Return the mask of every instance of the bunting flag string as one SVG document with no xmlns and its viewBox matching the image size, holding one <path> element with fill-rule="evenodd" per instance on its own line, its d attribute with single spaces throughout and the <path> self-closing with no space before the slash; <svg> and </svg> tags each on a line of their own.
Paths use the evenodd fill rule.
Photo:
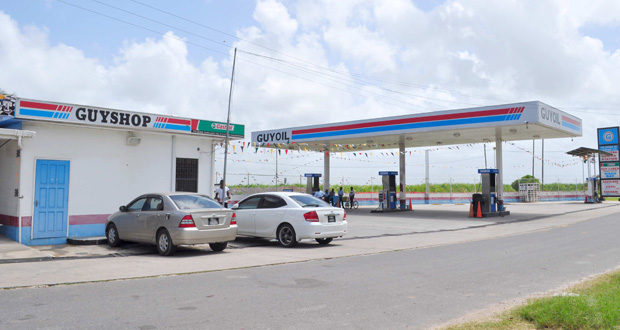
<svg viewBox="0 0 620 330">
<path fill-rule="evenodd" d="M 267 163 L 271 161 L 267 159 L 263 159 L 255 160 L 253 155 L 266 154 L 273 155 L 274 152 L 284 160 L 296 158 L 315 157 L 318 153 L 307 148 L 311 146 L 314 148 L 321 147 L 321 156 L 348 161 L 360 161 L 380 163 L 386 163 L 378 161 L 378 158 L 391 158 L 403 155 L 410 157 L 420 157 L 427 150 L 430 152 L 436 152 L 450 150 L 457 150 L 462 151 L 468 149 L 479 147 L 480 143 L 474 143 L 461 145 L 436 147 L 426 149 L 424 148 L 409 150 L 402 152 L 398 150 L 393 151 L 371 150 L 367 150 L 375 148 L 384 148 L 392 146 L 397 146 L 397 144 L 363 144 L 359 145 L 347 144 L 342 145 L 336 144 L 298 143 L 291 149 L 292 144 L 278 143 L 274 144 L 243 141 L 229 141 L 229 145 L 232 146 L 232 152 L 229 147 L 229 155 L 238 155 L 243 158 L 234 161 L 241 162 L 252 163 L 258 162 Z M 559 167 L 573 166 L 580 163 L 579 159 L 572 161 L 558 161 L 551 158 L 545 158 L 544 161 L 547 165 Z M 504 141 L 504 143 L 514 147 L 520 151 L 532 155 L 531 151 L 520 147 L 512 142 Z M 254 152 L 248 155 L 244 153 L 245 147 L 254 146 Z M 224 143 L 218 143 L 215 148 L 216 151 L 223 151 Z M 542 157 L 534 155 L 533 158 L 543 161 Z M 393 164 L 398 162 L 390 161 L 386 164 Z M 514 165 L 514 167 L 524 167 L 521 165 Z M 239 153 L 236 147 L 239 146 Z M 281 153 L 284 148 L 284 154 Z"/>
</svg>

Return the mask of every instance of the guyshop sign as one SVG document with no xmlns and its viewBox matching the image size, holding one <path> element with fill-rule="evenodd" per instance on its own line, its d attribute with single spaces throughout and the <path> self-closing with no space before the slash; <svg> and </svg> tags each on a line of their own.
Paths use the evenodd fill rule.
<svg viewBox="0 0 620 330">
<path fill-rule="evenodd" d="M 148 124 L 153 121 L 150 115 L 142 114 L 133 114 L 124 112 L 108 110 L 103 110 L 87 108 L 77 108 L 75 111 L 75 116 L 78 121 L 86 121 L 92 123 L 98 123 L 124 126 L 143 127 L 148 127 Z"/>
<path fill-rule="evenodd" d="M 30 100 L 18 99 L 15 114 L 15 118 L 26 119 L 84 124 L 88 125 L 163 131 L 194 134 L 217 135 L 225 135 L 228 127 L 230 135 L 234 137 L 244 137 L 244 125 L 234 124 L 228 126 L 224 123 L 215 122 L 203 120 L 151 114 L 131 112 L 112 109 L 87 107 L 87 106 L 64 104 Z"/>
</svg>

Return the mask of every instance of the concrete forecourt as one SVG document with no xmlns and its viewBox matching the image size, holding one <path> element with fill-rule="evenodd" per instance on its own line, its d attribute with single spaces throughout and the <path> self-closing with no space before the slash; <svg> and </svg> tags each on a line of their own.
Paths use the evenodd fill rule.
<svg viewBox="0 0 620 330">
<path fill-rule="evenodd" d="M 0 288 L 8 289 L 13 288 L 130 279 L 196 273 L 303 262 L 318 260 L 377 254 L 403 250 L 418 249 L 510 236 L 561 227 L 620 212 L 620 203 L 611 201 L 600 204 L 586 204 L 578 202 L 557 202 L 507 205 L 513 214 L 502 218 L 467 218 L 469 205 L 420 205 L 413 212 L 389 214 L 371 214 L 364 208 L 348 211 L 349 231 L 344 238 L 334 240 L 329 246 L 321 246 L 309 241 L 300 243 L 298 248 L 289 249 L 281 248 L 276 243 L 258 239 L 238 239 L 224 252 L 214 253 L 206 246 L 197 246 L 179 250 L 174 257 L 160 257 L 152 246 L 129 244 L 116 250 L 104 245 L 76 246 L 71 245 L 27 247 L 4 238 L 0 240 Z"/>
</svg>

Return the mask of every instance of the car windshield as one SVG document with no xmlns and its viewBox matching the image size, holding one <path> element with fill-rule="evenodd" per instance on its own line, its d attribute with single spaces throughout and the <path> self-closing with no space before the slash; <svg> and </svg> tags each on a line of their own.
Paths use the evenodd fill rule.
<svg viewBox="0 0 620 330">
<path fill-rule="evenodd" d="M 298 204 L 303 207 L 329 207 L 331 206 L 327 203 L 321 200 L 310 195 L 293 195 L 289 197 Z"/>
<path fill-rule="evenodd" d="M 222 206 L 214 200 L 207 196 L 203 195 L 188 194 L 186 195 L 171 195 L 170 197 L 178 208 L 182 210 L 192 209 L 215 208 L 222 208 Z"/>
</svg>

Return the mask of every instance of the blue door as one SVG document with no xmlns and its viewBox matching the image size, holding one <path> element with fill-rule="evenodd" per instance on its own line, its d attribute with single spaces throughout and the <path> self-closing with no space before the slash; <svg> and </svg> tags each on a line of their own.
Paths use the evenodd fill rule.
<svg viewBox="0 0 620 330">
<path fill-rule="evenodd" d="M 67 237 L 67 227 L 69 175 L 70 161 L 46 160 L 36 160 L 36 172 L 35 195 L 33 225 L 33 238 L 52 238 Z"/>
</svg>

